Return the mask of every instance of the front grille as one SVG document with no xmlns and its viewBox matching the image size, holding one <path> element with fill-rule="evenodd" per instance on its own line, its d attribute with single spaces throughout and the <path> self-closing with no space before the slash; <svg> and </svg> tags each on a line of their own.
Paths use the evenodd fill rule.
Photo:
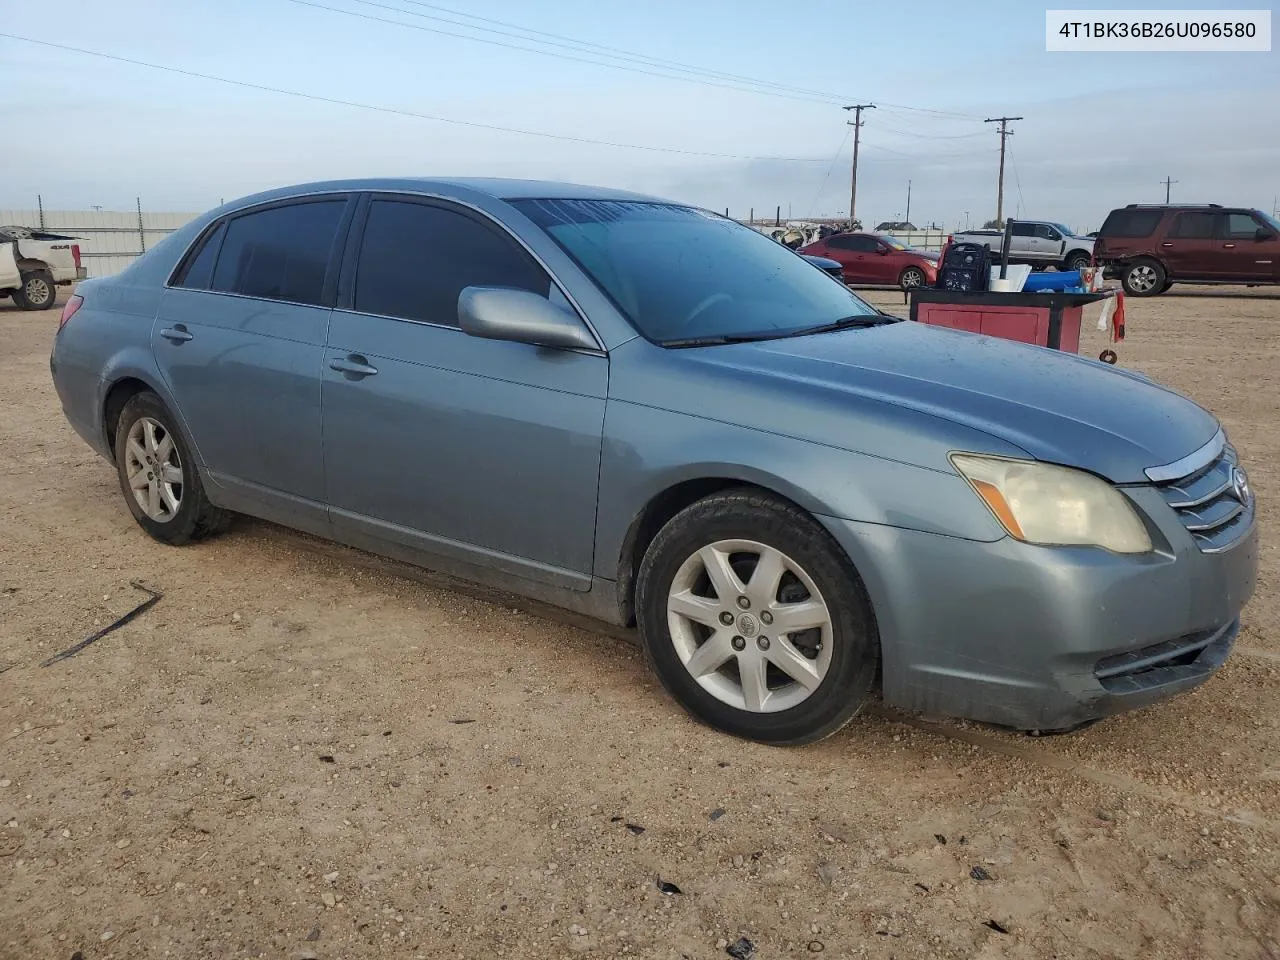
<svg viewBox="0 0 1280 960">
<path fill-rule="evenodd" d="M 1236 482 L 1237 453 L 1232 446 L 1226 445 L 1219 456 L 1209 464 L 1186 476 L 1163 484 L 1158 487 L 1165 500 L 1175 512 L 1202 552 L 1213 553 L 1226 550 L 1247 533 L 1254 519 L 1255 502 L 1251 491 L 1241 500 Z"/>
</svg>

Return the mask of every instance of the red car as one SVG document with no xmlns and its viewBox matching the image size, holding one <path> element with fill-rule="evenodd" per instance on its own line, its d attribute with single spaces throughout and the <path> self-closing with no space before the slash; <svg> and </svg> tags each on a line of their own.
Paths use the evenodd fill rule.
<svg viewBox="0 0 1280 960">
<path fill-rule="evenodd" d="M 832 235 L 801 248 L 798 252 L 808 255 L 825 257 L 839 262 L 843 269 L 843 281 L 853 284 L 896 285 L 905 290 L 923 285 L 932 286 L 936 281 L 938 262 L 934 256 L 924 251 L 914 249 L 887 235 L 867 233 L 843 233 Z"/>
</svg>

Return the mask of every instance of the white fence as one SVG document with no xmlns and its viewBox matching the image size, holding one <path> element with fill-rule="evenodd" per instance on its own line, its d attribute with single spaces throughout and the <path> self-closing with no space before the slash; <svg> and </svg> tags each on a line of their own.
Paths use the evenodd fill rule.
<svg viewBox="0 0 1280 960">
<path fill-rule="evenodd" d="M 144 251 L 154 246 L 167 235 L 196 217 L 196 213 L 181 213 L 100 211 L 10 210 L 0 209 L 0 226 L 20 226 L 76 237 L 80 242 L 82 262 L 90 277 L 106 276 L 119 272 Z"/>
</svg>

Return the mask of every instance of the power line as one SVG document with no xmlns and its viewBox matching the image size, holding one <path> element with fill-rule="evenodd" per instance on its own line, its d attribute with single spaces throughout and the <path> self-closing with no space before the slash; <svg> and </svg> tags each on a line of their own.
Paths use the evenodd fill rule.
<svg viewBox="0 0 1280 960">
<path fill-rule="evenodd" d="M 1019 199 L 1019 209 L 1025 209 L 1026 206 L 1020 181 L 1020 177 L 1018 167 L 1016 161 L 1016 157 L 1010 148 L 1009 153 L 1009 159 L 1012 166 Z"/>
<path fill-rule="evenodd" d="M 428 26 L 331 6 L 311 0 L 286 0 L 295 5 L 338 14 L 358 19 L 509 49 L 616 70 L 706 86 L 783 98 L 802 102 L 836 104 L 840 100 L 825 94 L 818 97 L 747 87 L 743 85 L 660 72 L 637 66 L 631 66 L 563 53 L 450 31 Z M 357 3 L 380 8 L 406 15 L 415 15 L 409 11 L 368 0 L 352 0 Z"/>
<path fill-rule="evenodd" d="M 848 140 L 850 133 L 851 132 L 847 124 L 841 141 L 832 159 L 813 202 L 810 207 L 810 213 L 812 217 L 817 215 L 819 202 L 836 164 Z"/>
<path fill-rule="evenodd" d="M 827 92 L 710 69 L 678 61 L 661 58 L 625 49 L 578 39 L 564 35 L 522 26 L 508 21 L 485 17 L 419 0 L 399 0 L 402 2 L 479 22 L 504 27 L 530 35 L 526 40 L 535 37 L 548 37 L 588 51 L 594 50 L 614 58 L 648 63 L 653 65 L 716 78 L 770 87 L 780 90 L 829 98 L 833 96 Z M 460 22 L 406 10 L 410 14 L 479 30 L 484 29 Z M 490 31 L 500 35 L 513 36 L 502 31 Z"/>
<path fill-rule="evenodd" d="M 387 114 L 498 132 L 590 145 L 720 159 L 801 162 L 825 162 L 824 157 L 797 157 L 736 155 L 604 140 L 465 120 L 314 94 L 192 71 L 182 68 L 148 62 L 59 43 L 7 33 L 0 32 L 0 38 L 8 39 L 122 63 L 237 87 Z"/>
</svg>

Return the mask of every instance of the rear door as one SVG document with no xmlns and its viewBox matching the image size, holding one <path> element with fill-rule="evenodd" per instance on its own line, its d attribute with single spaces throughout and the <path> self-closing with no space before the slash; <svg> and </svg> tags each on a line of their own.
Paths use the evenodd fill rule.
<svg viewBox="0 0 1280 960">
<path fill-rule="evenodd" d="M 1011 235 L 1009 255 L 1013 259 L 1037 262 L 1043 259 L 1037 248 L 1036 231 L 1036 225 L 1028 222 L 1015 221 L 1011 229 Z M 993 245 L 993 253 L 997 249 Z"/>
<path fill-rule="evenodd" d="M 1222 258 L 1218 254 L 1221 243 L 1215 239 L 1219 229 L 1220 214 L 1215 211 L 1184 211 L 1174 215 L 1159 245 L 1159 256 L 1168 269 L 1170 279 L 1198 279 L 1213 280 L 1226 278 L 1222 270 Z"/>
<path fill-rule="evenodd" d="M 331 195 L 282 202 L 251 209 L 214 225 L 179 269 L 162 300 L 151 338 L 157 363 L 210 477 L 230 491 L 238 509 L 254 512 L 254 504 L 289 508 L 290 520 L 305 528 L 325 523 L 320 396 L 323 351 L 342 242 L 354 202 L 345 195 Z"/>
<path fill-rule="evenodd" d="M 1280 262 L 1280 240 L 1274 231 L 1248 211 L 1229 211 L 1220 215 L 1218 236 L 1213 255 L 1220 279 L 1247 282 L 1272 282 L 1280 278 L 1277 266 Z"/>
<path fill-rule="evenodd" d="M 483 215 L 443 201 L 411 196 L 373 195 L 357 221 L 328 338 L 323 391 L 327 497 L 334 526 L 346 539 L 375 548 L 388 542 L 502 570 L 522 578 L 580 590 L 589 588 L 608 369 L 604 353 L 559 350 L 469 336 L 458 326 L 458 295 L 470 284 L 527 290 L 568 304 L 547 273 L 509 233 Z"/>
</svg>

